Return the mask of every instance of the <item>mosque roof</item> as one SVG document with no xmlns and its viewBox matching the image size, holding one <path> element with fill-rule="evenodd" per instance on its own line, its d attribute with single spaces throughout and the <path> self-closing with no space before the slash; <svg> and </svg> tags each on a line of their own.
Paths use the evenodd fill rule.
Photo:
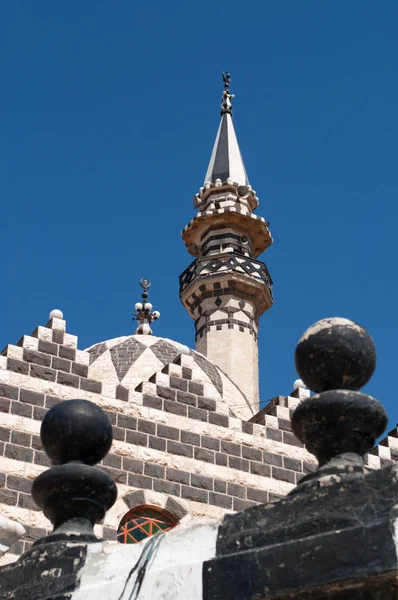
<svg viewBox="0 0 398 600">
<path fill-rule="evenodd" d="M 244 394 L 232 380 L 218 367 L 201 354 L 176 341 L 151 335 L 137 335 L 124 336 L 100 342 L 86 349 L 90 356 L 89 377 L 106 384 L 121 385 L 130 391 L 134 391 L 143 382 L 150 382 L 153 375 L 177 360 L 180 354 L 192 355 L 193 359 L 192 381 L 204 384 L 204 395 L 217 401 L 217 411 L 238 416 L 241 408 L 247 410 L 249 404 Z"/>
</svg>

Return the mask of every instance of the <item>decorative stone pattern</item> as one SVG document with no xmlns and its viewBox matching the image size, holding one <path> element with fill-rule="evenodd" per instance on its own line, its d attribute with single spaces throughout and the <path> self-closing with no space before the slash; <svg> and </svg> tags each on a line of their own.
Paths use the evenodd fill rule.
<svg viewBox="0 0 398 600">
<path fill-rule="evenodd" d="M 113 425 L 114 445 L 100 468 L 107 470 L 118 484 L 122 503 L 110 511 L 103 528 L 104 535 L 111 539 L 130 503 L 122 499 L 137 490 L 144 490 L 157 503 L 177 502 L 179 513 L 201 514 L 214 518 L 230 510 L 236 510 L 285 494 L 306 469 L 302 457 L 290 465 L 270 449 L 275 437 L 280 437 L 280 447 L 286 447 L 285 454 L 301 452 L 306 457 L 304 450 L 283 441 L 284 431 L 277 435 L 278 417 L 269 416 L 265 426 L 244 422 L 234 416 L 234 405 L 244 405 L 246 400 L 233 383 L 203 356 L 172 341 L 146 336 L 130 336 L 98 344 L 87 351 L 77 350 L 77 337 L 65 332 L 65 322 L 52 321 L 45 327 L 38 327 L 32 336 L 24 336 L 18 346 L 7 346 L 0 358 L 0 502 L 2 513 L 27 525 L 25 537 L 11 549 L 11 555 L 18 555 L 49 530 L 49 524 L 30 497 L 31 480 L 51 465 L 42 449 L 39 434 L 41 421 L 47 410 L 62 400 L 72 398 L 87 398 L 105 409 Z M 34 367 L 48 369 L 53 376 L 37 377 Z M 126 371 L 121 383 L 114 363 L 116 356 L 120 367 Z M 153 370 L 144 380 L 140 363 Z M 134 386 L 134 379 L 130 371 L 134 369 L 140 384 Z M 115 382 L 109 382 L 108 373 L 112 368 Z M 164 363 L 174 357 L 174 362 Z"/>
<path fill-rule="evenodd" d="M 191 263 L 187 269 L 180 275 L 180 293 L 182 293 L 189 284 L 196 278 L 215 273 L 235 272 L 250 275 L 257 279 L 266 283 L 269 292 L 272 299 L 272 279 L 265 264 L 259 261 L 244 256 L 235 252 L 225 252 L 214 256 L 197 259 Z"/>
<path fill-rule="evenodd" d="M 132 337 L 127 339 L 123 342 L 111 348 L 110 353 L 113 365 L 115 366 L 116 372 L 120 382 L 122 381 L 130 368 L 146 349 L 146 346 L 134 338 Z"/>
<path fill-rule="evenodd" d="M 113 425 L 114 443 L 100 467 L 109 473 L 118 485 L 119 498 L 97 531 L 107 539 L 115 539 L 118 524 L 133 502 L 143 495 L 146 503 L 165 508 L 180 519 L 185 513 L 215 519 L 230 511 L 236 511 L 286 495 L 301 478 L 315 468 L 315 462 L 291 432 L 290 417 L 301 399 L 288 396 L 278 396 L 249 421 L 234 417 L 235 405 L 247 402 L 242 394 L 236 395 L 236 387 L 224 374 L 201 355 L 169 340 L 146 336 L 131 336 L 102 343 L 87 351 L 77 350 L 77 338 L 59 329 L 63 324 L 51 323 L 46 327 L 39 327 L 32 336 L 24 336 L 18 346 L 7 346 L 0 359 L 0 508 L 2 515 L 20 521 L 26 529 L 26 535 L 3 557 L 10 560 L 29 548 L 33 542 L 50 531 L 50 524 L 33 501 L 30 494 L 32 480 L 51 465 L 42 449 L 39 434 L 41 421 L 47 410 L 64 399 L 85 398 L 103 407 Z M 119 346 L 119 360 L 132 356 L 130 350 L 143 340 L 145 349 L 130 367 L 137 370 L 141 380 L 134 390 L 127 374 L 120 384 L 110 352 Z M 367 458 L 368 467 L 376 468 L 393 460 L 398 450 L 396 429 Z M 54 379 L 39 378 L 30 370 L 34 365 L 56 370 Z M 143 380 L 139 364 L 145 354 L 153 372 Z M 61 378 L 58 374 L 75 375 L 78 379 L 78 388 Z M 64 364 L 53 362 L 53 358 L 70 361 L 70 369 L 63 372 Z M 27 366 L 18 371 L 13 370 L 15 359 Z M 116 383 L 108 383 L 107 373 L 112 368 Z M 170 357 L 176 353 L 174 360 L 165 365 L 159 357 Z M 76 375 L 80 367 L 87 368 L 84 374 Z M 49 362 L 49 367 L 33 361 Z M 151 350 L 156 345 L 157 355 Z"/>
<path fill-rule="evenodd" d="M 261 290 L 254 301 L 252 296 L 256 290 L 251 289 L 249 284 L 245 291 L 242 281 L 231 280 L 226 273 L 222 279 L 215 281 L 211 279 L 191 289 L 191 293 L 186 295 L 186 301 L 195 320 L 196 338 L 196 349 L 221 368 L 236 383 L 247 399 L 246 404 L 242 404 L 237 414 L 242 418 L 250 419 L 258 410 L 259 405 L 258 390 L 258 347 L 257 343 L 258 329 L 258 300 L 261 296 Z M 236 403 L 231 404 L 231 410 L 235 410 Z M 242 362 L 242 355 L 246 357 Z"/>
<path fill-rule="evenodd" d="M 193 358 L 191 380 L 200 382 L 204 387 L 206 394 L 217 401 L 217 411 L 225 414 L 240 415 L 247 403 L 245 396 L 233 381 L 216 366 L 201 354 L 173 341 L 153 336 L 134 335 L 113 339 L 95 345 L 87 350 L 90 356 L 89 376 L 94 379 L 102 381 L 105 388 L 102 392 L 110 397 L 127 401 L 133 399 L 138 385 L 144 381 L 148 381 L 153 374 L 174 361 L 182 353 L 191 354 Z"/>
</svg>

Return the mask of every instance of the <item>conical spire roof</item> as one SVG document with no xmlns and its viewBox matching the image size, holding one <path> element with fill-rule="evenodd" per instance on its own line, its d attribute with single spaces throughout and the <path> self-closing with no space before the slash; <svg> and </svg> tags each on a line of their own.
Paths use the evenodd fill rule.
<svg viewBox="0 0 398 600">
<path fill-rule="evenodd" d="M 229 86 L 231 77 L 229 73 L 223 73 L 224 87 L 225 87 L 222 98 L 221 111 L 221 120 L 206 175 L 205 182 L 215 183 L 218 178 L 223 183 L 230 179 L 237 185 L 248 185 L 249 182 L 237 139 L 232 118 L 232 106 L 231 101 L 235 96 L 229 92 Z"/>
</svg>

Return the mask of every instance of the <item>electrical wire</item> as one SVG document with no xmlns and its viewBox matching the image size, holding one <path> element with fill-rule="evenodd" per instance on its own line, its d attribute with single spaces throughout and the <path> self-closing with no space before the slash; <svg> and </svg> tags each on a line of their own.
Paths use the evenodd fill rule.
<svg viewBox="0 0 398 600">
<path fill-rule="evenodd" d="M 134 582 L 133 587 L 126 600 L 136 600 L 141 589 L 147 570 L 154 558 L 164 537 L 165 533 L 159 532 L 149 540 L 149 541 L 145 546 L 138 560 L 129 573 L 126 580 L 121 594 L 117 600 L 123 600 L 126 589 L 131 578 L 136 571 L 138 571 L 137 576 Z"/>
</svg>

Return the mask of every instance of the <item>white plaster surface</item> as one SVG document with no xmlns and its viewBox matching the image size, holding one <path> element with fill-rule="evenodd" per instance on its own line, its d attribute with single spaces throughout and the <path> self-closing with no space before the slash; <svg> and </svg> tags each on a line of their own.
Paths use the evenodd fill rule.
<svg viewBox="0 0 398 600">
<path fill-rule="evenodd" d="M 81 572 L 79 589 L 72 594 L 73 600 L 85 600 L 98 597 L 99 589 L 101 600 L 135 599 L 140 600 L 203 600 L 202 576 L 203 562 L 214 557 L 219 522 L 210 523 L 201 519 L 192 519 L 165 534 L 150 539 L 137 545 L 126 545 L 111 543 L 89 544 L 86 562 Z M 147 552 L 149 557 L 143 582 L 140 593 L 136 596 L 136 582 L 139 567 L 126 584 L 130 571 L 141 557 L 140 566 Z M 153 548 L 153 556 L 149 554 Z"/>
</svg>

